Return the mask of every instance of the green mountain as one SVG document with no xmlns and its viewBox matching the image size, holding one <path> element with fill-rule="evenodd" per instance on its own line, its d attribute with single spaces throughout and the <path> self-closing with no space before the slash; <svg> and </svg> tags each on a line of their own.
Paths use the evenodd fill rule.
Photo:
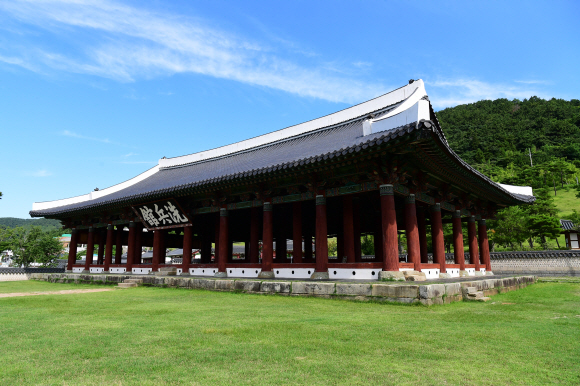
<svg viewBox="0 0 580 386">
<path fill-rule="evenodd" d="M 60 221 L 52 219 L 46 219 L 42 218 L 38 219 L 24 219 L 8 217 L 3 217 L 5 218 L 0 218 L 0 225 L 8 228 L 23 227 L 40 226 L 44 231 L 48 230 L 61 229 L 61 225 Z"/>
<path fill-rule="evenodd" d="M 506 99 L 486 100 L 445 109 L 436 113 L 451 148 L 467 162 L 473 165 L 487 164 L 505 168 L 512 164 L 516 166 L 530 166 L 530 149 L 534 165 L 546 163 L 555 158 L 564 158 L 580 167 L 580 100 L 574 99 L 570 101 L 559 99 L 546 100 L 536 97 L 521 101 L 516 99 L 511 101 Z"/>
</svg>

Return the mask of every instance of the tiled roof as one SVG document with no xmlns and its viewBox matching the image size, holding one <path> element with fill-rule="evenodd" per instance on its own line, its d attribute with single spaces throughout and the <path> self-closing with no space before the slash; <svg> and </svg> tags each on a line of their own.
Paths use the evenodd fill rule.
<svg viewBox="0 0 580 386">
<path fill-rule="evenodd" d="M 263 142 L 257 146 L 230 153 L 215 153 L 221 155 L 183 164 L 177 162 L 160 165 L 158 171 L 153 171 L 123 188 L 95 198 L 68 204 L 30 211 L 32 217 L 58 216 L 90 209 L 96 209 L 108 206 L 146 200 L 160 197 L 193 188 L 294 167 L 307 164 L 315 164 L 327 159 L 363 150 L 390 141 L 395 138 L 405 136 L 417 130 L 429 130 L 436 135 L 437 139 L 448 152 L 449 159 L 454 159 L 471 172 L 507 196 L 511 201 L 532 202 L 534 197 L 515 194 L 509 192 L 461 160 L 449 147 L 427 97 L 416 94 L 425 92 L 416 90 L 408 99 L 385 106 L 361 116 L 350 118 L 345 121 L 287 137 L 268 143 Z M 373 130 L 384 130 L 369 134 L 369 116 L 372 116 Z M 400 126 L 394 127 L 398 122 L 404 122 Z M 433 120 L 422 119 L 417 122 L 422 116 Z"/>
<path fill-rule="evenodd" d="M 566 231 L 575 230 L 576 228 L 574 223 L 572 222 L 574 221 L 564 219 L 560 219 L 561 228 Z"/>
</svg>

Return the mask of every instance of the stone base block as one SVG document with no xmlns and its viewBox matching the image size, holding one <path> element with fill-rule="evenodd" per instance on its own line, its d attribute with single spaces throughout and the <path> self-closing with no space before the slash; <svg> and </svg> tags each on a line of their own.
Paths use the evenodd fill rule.
<svg viewBox="0 0 580 386">
<path fill-rule="evenodd" d="M 262 292 L 271 293 L 290 293 L 291 291 L 291 283 L 289 282 L 262 282 L 260 287 L 260 291 Z"/>
<path fill-rule="evenodd" d="M 371 296 L 371 284 L 348 284 L 336 283 L 336 295 L 363 296 Z"/>
<path fill-rule="evenodd" d="M 81 273 L 82 274 L 90 274 L 90 270 L 88 270 L 84 269 Z"/>
<path fill-rule="evenodd" d="M 390 281 L 405 281 L 405 276 L 403 272 L 399 271 L 380 271 L 378 276 L 379 280 Z"/>
<path fill-rule="evenodd" d="M 488 276 L 492 276 L 495 274 L 491 271 L 486 271 L 485 275 Z"/>
<path fill-rule="evenodd" d="M 227 272 L 219 272 L 219 271 L 214 274 L 214 277 L 219 278 L 226 278 L 227 276 Z"/>
<path fill-rule="evenodd" d="M 258 281 L 246 281 L 236 280 L 234 286 L 235 290 L 247 292 L 259 292 L 261 287 L 261 283 Z"/>
<path fill-rule="evenodd" d="M 260 271 L 259 275 L 258 273 L 258 278 L 263 279 L 274 279 L 275 277 L 275 275 L 273 271 Z"/>
<path fill-rule="evenodd" d="M 412 270 L 414 271 L 403 271 L 406 281 L 426 281 L 426 274 L 423 272 L 416 271 Z"/>
<path fill-rule="evenodd" d="M 334 294 L 335 290 L 335 283 L 321 283 L 299 282 L 294 282 L 292 285 L 292 294 L 298 294 L 321 295 L 329 295 Z"/>
<path fill-rule="evenodd" d="M 316 272 L 316 271 L 311 275 L 311 279 L 316 280 L 328 280 L 329 278 L 329 273 L 327 272 Z"/>
<path fill-rule="evenodd" d="M 173 276 L 177 275 L 177 268 L 175 267 L 161 267 L 158 272 L 162 275 L 171 276 Z"/>
<path fill-rule="evenodd" d="M 440 279 L 447 279 L 453 277 L 450 274 L 446 273 L 440 273 L 439 276 Z"/>
<path fill-rule="evenodd" d="M 462 277 L 467 277 L 469 276 L 468 272 L 464 270 L 460 270 L 459 276 Z"/>
<path fill-rule="evenodd" d="M 484 273 L 480 271 L 475 271 L 475 276 L 484 276 Z"/>
</svg>

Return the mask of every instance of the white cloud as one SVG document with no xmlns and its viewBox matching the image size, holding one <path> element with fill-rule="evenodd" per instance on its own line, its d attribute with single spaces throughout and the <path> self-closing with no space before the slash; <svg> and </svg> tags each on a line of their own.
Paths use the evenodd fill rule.
<svg viewBox="0 0 580 386">
<path fill-rule="evenodd" d="M 131 152 L 129 153 L 124 155 L 123 157 L 127 158 L 129 157 L 139 155 L 136 153 Z"/>
<path fill-rule="evenodd" d="M 542 91 L 536 88 L 511 84 L 492 83 L 471 79 L 448 79 L 430 82 L 426 80 L 426 88 L 434 107 L 439 108 L 451 107 L 460 104 L 472 103 L 482 100 L 489 100 L 501 98 L 512 99 L 521 99 L 528 98 L 532 96 L 544 96 Z"/>
<path fill-rule="evenodd" d="M 51 176 L 52 174 L 52 173 L 44 169 L 43 169 L 32 172 L 27 173 L 27 175 L 35 177 L 44 177 Z"/>
<path fill-rule="evenodd" d="M 327 73 L 323 65 L 308 68 L 273 54 L 269 48 L 258 43 L 206 25 L 201 20 L 156 12 L 129 6 L 114 1 L 78 0 L 5 0 L 0 3 L 0 8 L 19 21 L 44 29 L 66 41 L 66 35 L 73 33 L 90 33 L 91 39 L 98 38 L 96 43 L 89 39 L 72 51 L 76 54 L 65 54 L 41 47 L 21 53 L 27 58 L 26 64 L 30 69 L 40 64 L 49 68 L 76 73 L 89 74 L 126 82 L 179 73 L 196 73 L 284 91 L 302 96 L 317 98 L 337 102 L 359 102 L 379 95 L 389 89 L 374 82 L 360 81 L 348 76 Z M 358 66 L 366 67 L 366 63 L 359 62 Z M 23 65 L 24 61 L 12 64 Z"/>
<path fill-rule="evenodd" d="M 60 135 L 61 135 L 74 138 L 105 143 L 119 145 L 119 143 L 115 142 L 112 141 L 106 138 L 99 138 L 86 136 L 66 130 L 65 130 L 60 133 Z"/>
</svg>

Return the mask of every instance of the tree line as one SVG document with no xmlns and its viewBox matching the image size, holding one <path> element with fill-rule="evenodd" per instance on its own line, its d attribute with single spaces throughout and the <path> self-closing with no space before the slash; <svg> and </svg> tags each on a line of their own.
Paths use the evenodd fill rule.
<svg viewBox="0 0 580 386">
<path fill-rule="evenodd" d="M 580 225 L 580 105 L 580 101 L 576 99 L 568 101 L 560 99 L 545 100 L 537 97 L 523 100 L 493 99 L 441 110 L 437 115 L 450 146 L 459 156 L 496 182 L 513 185 L 532 186 L 536 199 L 534 204 L 509 207 L 499 211 L 488 227 L 490 243 L 513 249 L 538 248 L 548 249 L 548 239 L 557 239 L 561 232 L 558 209 L 554 203 L 554 197 L 562 190 L 575 190 L 577 200 L 573 203 L 572 214 L 565 217 Z"/>
</svg>

